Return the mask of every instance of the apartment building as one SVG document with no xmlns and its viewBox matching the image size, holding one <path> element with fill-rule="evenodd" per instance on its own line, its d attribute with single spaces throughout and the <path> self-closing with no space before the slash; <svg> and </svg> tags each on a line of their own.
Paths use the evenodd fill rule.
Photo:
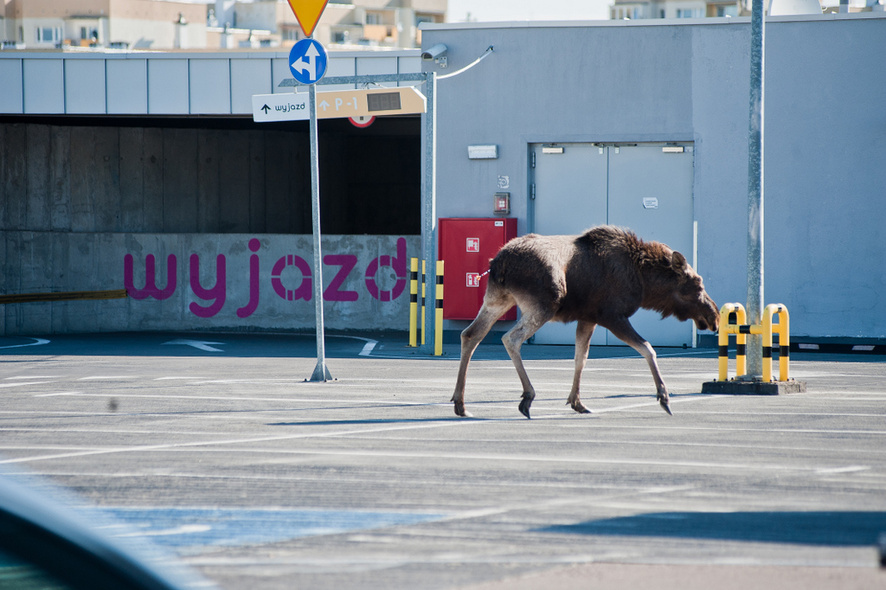
<svg viewBox="0 0 886 590">
<path fill-rule="evenodd" d="M 0 30 L 5 47 L 50 48 L 65 46 L 86 47 L 152 49 L 202 48 L 207 46 L 206 5 L 196 3 L 147 0 L 74 0 L 63 2 L 56 0 L 4 0 L 3 25 Z"/>
<path fill-rule="evenodd" d="M 410 48 L 419 47 L 421 43 L 419 25 L 425 22 L 444 23 L 447 7 L 447 0 L 330 0 L 314 33 L 313 37 L 326 46 L 350 46 Z M 215 11 L 214 17 L 218 24 L 243 29 L 276 30 L 284 44 L 295 41 L 304 36 L 286 0 L 220 0 L 210 9 Z"/>
<path fill-rule="evenodd" d="M 286 46 L 304 36 L 287 0 L 65 0 L 1 0 L 3 9 L 0 13 L 0 40 L 4 48 L 26 48 L 30 49 L 70 47 L 160 50 L 183 49 L 226 49 Z M 326 46 L 411 48 L 420 46 L 419 25 L 424 22 L 443 23 L 446 14 L 447 0 L 354 0 L 349 2 L 330 0 L 313 36 Z"/>
<path fill-rule="evenodd" d="M 615 0 L 610 9 L 610 19 L 617 20 L 656 19 L 724 17 L 747 16 L 751 14 L 752 0 Z M 767 15 L 774 16 L 799 15 L 805 14 L 883 12 L 886 0 L 764 0 L 764 5 Z"/>
</svg>

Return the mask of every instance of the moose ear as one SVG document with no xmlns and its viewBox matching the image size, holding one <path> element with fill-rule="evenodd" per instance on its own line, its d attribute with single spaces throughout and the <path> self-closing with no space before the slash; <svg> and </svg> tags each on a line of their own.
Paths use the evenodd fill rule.
<svg viewBox="0 0 886 590">
<path fill-rule="evenodd" d="M 676 270 L 681 270 L 686 267 L 687 263 L 686 259 L 680 252 L 674 251 L 672 255 L 672 267 Z"/>
</svg>

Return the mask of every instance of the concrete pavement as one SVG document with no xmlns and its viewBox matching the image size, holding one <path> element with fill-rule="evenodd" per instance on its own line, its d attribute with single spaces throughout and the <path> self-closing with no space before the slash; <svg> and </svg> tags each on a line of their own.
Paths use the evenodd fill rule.
<svg viewBox="0 0 886 590">
<path fill-rule="evenodd" d="M 585 371 L 583 400 L 595 413 L 582 417 L 564 406 L 571 379 L 571 348 L 526 345 L 527 370 L 538 392 L 531 422 L 518 414 L 519 384 L 501 345 L 483 344 L 468 374 L 467 405 L 475 419 L 456 419 L 449 402 L 457 365 L 458 346 L 446 344 L 444 358 L 428 358 L 409 349 L 398 335 L 331 337 L 327 345 L 334 382 L 306 383 L 316 361 L 309 336 L 204 334 L 116 334 L 0 339 L 0 462 L 13 463 L 68 487 L 145 532 L 228 589 L 339 588 L 635 588 L 641 583 L 661 588 L 743 587 L 868 588 L 886 581 L 877 565 L 876 538 L 886 525 L 886 357 L 794 355 L 791 374 L 808 382 L 808 393 L 786 396 L 701 396 L 701 383 L 716 376 L 716 350 L 659 350 L 660 366 L 672 393 L 673 418 L 659 409 L 646 363 L 630 349 L 594 348 Z"/>
</svg>

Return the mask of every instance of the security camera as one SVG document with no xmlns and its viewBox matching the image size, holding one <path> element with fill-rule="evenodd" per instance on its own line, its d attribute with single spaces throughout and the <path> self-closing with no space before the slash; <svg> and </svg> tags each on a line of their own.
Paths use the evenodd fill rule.
<svg viewBox="0 0 886 590">
<path fill-rule="evenodd" d="M 448 47 L 444 44 L 437 44 L 422 52 L 421 56 L 423 60 L 433 60 L 438 59 L 442 57 L 446 54 Z"/>
</svg>

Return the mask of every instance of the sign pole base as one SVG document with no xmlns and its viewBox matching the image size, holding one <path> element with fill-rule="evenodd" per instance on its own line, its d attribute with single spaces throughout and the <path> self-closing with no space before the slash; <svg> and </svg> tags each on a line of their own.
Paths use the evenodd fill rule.
<svg viewBox="0 0 886 590">
<path fill-rule="evenodd" d="M 333 379 L 324 361 L 318 360 L 317 365 L 316 365 L 309 381 L 312 382 L 321 382 L 332 381 Z"/>
</svg>

